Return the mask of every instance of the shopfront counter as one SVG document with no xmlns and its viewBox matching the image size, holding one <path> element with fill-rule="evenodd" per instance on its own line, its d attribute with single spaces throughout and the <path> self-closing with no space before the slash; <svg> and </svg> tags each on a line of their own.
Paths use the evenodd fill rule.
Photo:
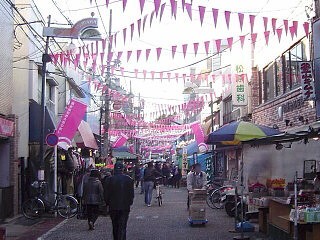
<svg viewBox="0 0 320 240">
<path fill-rule="evenodd" d="M 287 198 L 274 198 L 270 200 L 269 211 L 269 232 L 270 238 L 275 240 L 290 239 L 293 237 L 294 229 L 294 224 L 292 220 L 291 222 L 289 217 L 291 209 L 291 205 L 286 202 Z M 320 240 L 320 223 L 314 223 L 298 222 L 298 226 L 299 240 Z"/>
</svg>

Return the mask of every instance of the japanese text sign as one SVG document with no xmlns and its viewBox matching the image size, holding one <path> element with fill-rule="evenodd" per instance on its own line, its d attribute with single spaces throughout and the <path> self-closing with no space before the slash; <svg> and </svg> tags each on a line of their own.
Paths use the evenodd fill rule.
<svg viewBox="0 0 320 240">
<path fill-rule="evenodd" d="M 236 65 L 235 72 L 236 70 L 236 74 L 233 76 L 232 83 L 232 97 L 233 105 L 236 106 L 246 106 L 248 103 L 248 88 L 247 75 L 245 74 L 243 65 Z"/>
<path fill-rule="evenodd" d="M 299 71 L 300 75 L 299 75 L 302 87 L 302 95 L 304 100 L 306 101 L 311 100 L 315 98 L 315 91 L 313 74 L 312 70 L 312 66 L 311 62 L 299 62 Z"/>
</svg>

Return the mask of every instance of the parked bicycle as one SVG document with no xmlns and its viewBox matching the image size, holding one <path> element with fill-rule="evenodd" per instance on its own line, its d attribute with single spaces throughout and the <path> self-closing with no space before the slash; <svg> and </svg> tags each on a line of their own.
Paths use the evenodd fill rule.
<svg viewBox="0 0 320 240">
<path fill-rule="evenodd" d="M 232 186 L 222 186 L 212 191 L 208 191 L 207 200 L 206 198 L 207 204 L 208 206 L 213 209 L 222 209 L 224 206 L 226 202 L 226 198 L 225 197 L 228 192 L 233 191 L 234 191 L 234 187 Z"/>
<path fill-rule="evenodd" d="M 74 217 L 77 213 L 78 206 L 78 202 L 73 196 L 61 194 L 62 193 L 55 192 L 55 198 L 53 202 L 46 199 L 45 194 L 44 194 L 47 187 L 47 182 L 41 181 L 36 181 L 30 185 L 37 189 L 37 196 L 29 199 L 24 202 L 22 206 L 22 212 L 25 217 L 30 219 L 34 219 L 39 218 L 46 212 L 52 213 L 56 212 L 62 217 L 66 218 L 70 218 Z"/>
<path fill-rule="evenodd" d="M 162 204 L 162 195 L 163 193 L 160 186 L 160 180 L 163 178 L 161 177 L 157 178 L 156 178 L 155 184 L 156 190 L 156 198 L 158 202 L 158 203 L 159 208 Z"/>
</svg>

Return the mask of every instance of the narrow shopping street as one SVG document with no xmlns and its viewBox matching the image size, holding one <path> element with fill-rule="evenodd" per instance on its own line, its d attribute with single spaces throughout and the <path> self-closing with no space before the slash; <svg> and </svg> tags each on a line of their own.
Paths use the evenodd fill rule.
<svg viewBox="0 0 320 240">
<path fill-rule="evenodd" d="M 195 239 L 200 240 L 229 240 L 238 234 L 228 232 L 233 229 L 234 219 L 228 217 L 224 210 L 213 210 L 207 208 L 208 224 L 204 227 L 190 227 L 187 221 L 188 213 L 186 206 L 186 188 L 179 189 L 165 188 L 164 203 L 162 207 L 159 207 L 155 204 L 149 208 L 144 205 L 142 196 L 136 191 L 135 199 L 128 223 L 127 240 L 144 240 L 149 239 L 160 240 L 191 240 Z M 109 217 L 100 217 L 96 224 L 96 230 L 92 231 L 88 231 L 87 221 L 83 220 L 79 220 L 75 218 L 65 221 L 43 236 L 42 239 L 48 240 L 63 239 L 67 240 L 71 239 L 100 240 L 112 239 L 112 232 L 111 221 Z M 251 239 L 264 239 L 252 237 Z"/>
</svg>

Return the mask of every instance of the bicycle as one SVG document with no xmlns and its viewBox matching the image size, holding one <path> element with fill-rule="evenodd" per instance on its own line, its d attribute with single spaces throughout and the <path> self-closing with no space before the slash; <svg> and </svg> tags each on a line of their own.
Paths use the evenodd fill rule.
<svg viewBox="0 0 320 240">
<path fill-rule="evenodd" d="M 158 205 L 160 208 L 163 202 L 162 201 L 162 193 L 163 195 L 160 185 L 159 180 L 163 178 L 156 178 L 155 184 L 156 188 L 156 198 L 158 202 Z"/>
<path fill-rule="evenodd" d="M 44 191 L 47 186 L 47 182 L 41 181 L 42 182 L 36 181 L 30 185 L 37 189 L 37 196 L 29 199 L 24 202 L 22 206 L 22 212 L 25 217 L 29 219 L 35 219 L 39 218 L 46 212 L 57 212 L 61 217 L 66 218 L 70 218 L 74 217 L 77 213 L 78 207 L 78 202 L 73 196 L 60 194 L 62 193 L 55 192 L 55 197 L 54 202 L 49 201 L 45 199 Z"/>
<path fill-rule="evenodd" d="M 208 206 L 213 209 L 222 209 L 224 206 L 226 201 L 225 196 L 227 193 L 228 192 L 234 189 L 234 187 L 230 186 L 222 186 L 208 193 L 206 201 Z"/>
</svg>

